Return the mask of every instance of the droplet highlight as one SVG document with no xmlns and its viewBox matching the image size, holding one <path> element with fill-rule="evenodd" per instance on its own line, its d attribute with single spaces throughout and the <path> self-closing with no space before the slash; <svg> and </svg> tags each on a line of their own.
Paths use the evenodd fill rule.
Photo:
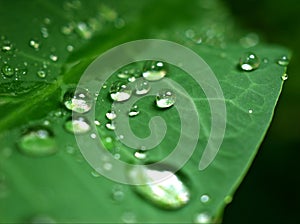
<svg viewBox="0 0 300 224">
<path fill-rule="evenodd" d="M 88 132 L 91 128 L 89 122 L 83 117 L 77 117 L 72 119 L 72 118 L 67 120 L 64 125 L 65 128 L 68 132 L 76 134 L 82 134 Z"/>
<path fill-rule="evenodd" d="M 289 63 L 289 58 L 288 57 L 284 55 L 285 56 L 283 56 L 277 60 L 277 63 L 282 66 L 287 66 Z"/>
<path fill-rule="evenodd" d="M 117 102 L 120 102 L 128 100 L 131 97 L 132 93 L 132 89 L 123 82 L 119 82 L 117 81 L 112 84 L 109 91 L 111 99 Z"/>
<path fill-rule="evenodd" d="M 93 102 L 90 93 L 85 89 L 79 88 L 75 89 L 73 88 L 71 89 L 70 89 L 65 93 L 63 98 L 63 102 L 66 108 L 75 112 L 80 113 L 85 113 L 91 110 Z"/>
</svg>

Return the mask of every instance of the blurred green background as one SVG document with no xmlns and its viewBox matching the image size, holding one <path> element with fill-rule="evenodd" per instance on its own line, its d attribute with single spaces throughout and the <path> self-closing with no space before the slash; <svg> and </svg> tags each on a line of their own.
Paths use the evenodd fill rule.
<svg viewBox="0 0 300 224">
<path fill-rule="evenodd" d="M 300 192 L 300 180 L 299 175 L 300 167 L 299 163 L 300 153 L 300 106 L 299 102 L 300 98 L 300 90 L 299 92 L 300 78 L 299 74 L 300 66 L 300 15 L 300 6 L 299 1 L 293 0 L 287 0 L 283 1 L 275 0 L 227 0 L 225 1 L 235 17 L 237 22 L 243 27 L 259 34 L 266 42 L 284 45 L 292 50 L 293 57 L 288 68 L 288 74 L 289 78 L 285 83 L 271 126 L 255 160 L 244 180 L 237 191 L 233 201 L 225 210 L 224 219 L 224 224 L 241 223 L 296 223 L 298 219 Z"/>
</svg>

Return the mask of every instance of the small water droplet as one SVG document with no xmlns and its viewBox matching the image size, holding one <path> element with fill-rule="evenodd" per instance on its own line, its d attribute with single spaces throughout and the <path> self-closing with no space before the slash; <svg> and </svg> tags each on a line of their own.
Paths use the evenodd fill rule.
<svg viewBox="0 0 300 224">
<path fill-rule="evenodd" d="M 147 155 L 145 151 L 143 150 L 139 150 L 135 152 L 134 155 L 136 158 L 141 160 L 146 159 Z"/>
<path fill-rule="evenodd" d="M 76 27 L 76 30 L 79 36 L 84 39 L 89 39 L 91 38 L 93 33 L 91 28 L 84 22 L 79 22 Z"/>
<path fill-rule="evenodd" d="M 29 41 L 29 46 L 35 49 L 35 50 L 39 50 L 40 46 L 40 42 L 36 40 L 33 39 Z"/>
<path fill-rule="evenodd" d="M 143 168 L 136 168 L 132 169 L 128 177 L 142 185 L 136 185 L 134 189 L 138 194 L 142 196 L 150 202 L 159 207 L 167 209 L 176 209 L 180 208 L 184 206 L 189 202 L 190 198 L 190 193 L 188 189 L 182 180 L 175 174 L 168 170 L 164 169 L 160 170 L 156 169 L 150 169 L 142 167 Z"/>
<path fill-rule="evenodd" d="M 93 139 L 96 139 L 97 137 L 98 136 L 94 133 L 91 133 L 90 137 Z"/>
<path fill-rule="evenodd" d="M 96 126 L 100 126 L 101 125 L 100 121 L 96 120 L 95 119 L 94 123 Z"/>
<path fill-rule="evenodd" d="M 42 70 L 38 70 L 37 72 L 37 76 L 41 78 L 45 78 L 47 76 L 46 71 Z"/>
<path fill-rule="evenodd" d="M 133 105 L 128 113 L 128 116 L 132 117 L 137 116 L 140 112 L 137 105 Z"/>
<path fill-rule="evenodd" d="M 61 28 L 61 30 L 62 34 L 66 35 L 70 35 L 74 30 L 74 28 L 73 24 L 68 24 L 64 26 Z"/>
<path fill-rule="evenodd" d="M 115 128 L 116 128 L 114 123 L 112 122 L 107 122 L 109 123 L 105 123 L 107 124 L 105 125 L 107 129 L 111 130 L 115 130 Z"/>
<path fill-rule="evenodd" d="M 257 57 L 254 53 L 248 52 L 250 53 L 245 53 L 240 59 L 240 66 L 242 70 L 246 71 L 250 71 L 254 70 L 258 68 L 260 64 L 260 60 L 258 56 Z"/>
<path fill-rule="evenodd" d="M 156 99 L 156 105 L 160 108 L 168 108 L 175 104 L 176 99 L 176 95 L 175 94 L 172 90 L 168 89 L 163 89 L 157 94 Z"/>
<path fill-rule="evenodd" d="M 47 18 L 44 18 L 43 22 L 45 23 L 43 24 L 50 25 L 51 23 L 51 19 L 46 17 Z"/>
<path fill-rule="evenodd" d="M 113 200 L 119 202 L 123 200 L 124 198 L 124 194 L 122 186 L 118 185 L 117 185 L 113 187 L 112 190 L 112 196 Z"/>
<path fill-rule="evenodd" d="M 40 31 L 43 38 L 48 38 L 49 36 L 48 29 L 45 27 L 41 27 Z"/>
<path fill-rule="evenodd" d="M 149 81 L 156 81 L 161 79 L 164 78 L 167 73 L 166 65 L 163 62 L 159 61 L 147 61 L 144 66 L 142 75 L 143 75 L 144 78 Z"/>
<path fill-rule="evenodd" d="M 67 49 L 68 52 L 73 52 L 74 50 L 74 46 L 72 45 L 67 45 L 66 49 Z"/>
<path fill-rule="evenodd" d="M 44 127 L 35 127 L 29 129 L 23 134 L 21 138 L 18 142 L 18 145 L 21 152 L 27 155 L 40 157 L 38 156 L 46 156 L 51 155 L 57 152 L 56 142 L 54 138 L 53 132 L 49 129 Z"/>
<path fill-rule="evenodd" d="M 72 119 L 72 118 L 67 120 L 64 125 L 65 128 L 68 132 L 76 134 L 82 134 L 88 132 L 91 128 L 89 122 L 83 117 L 77 117 Z"/>
<path fill-rule="evenodd" d="M 201 194 L 200 200 L 202 203 L 206 203 L 209 202 L 210 198 L 209 195 L 205 194 L 203 194 L 202 196 Z"/>
<path fill-rule="evenodd" d="M 193 39 L 195 36 L 195 31 L 191 29 L 189 29 L 185 31 L 185 36 L 189 39 Z"/>
<path fill-rule="evenodd" d="M 15 73 L 14 69 L 10 66 L 11 65 L 6 64 L 4 66 L 3 64 L 2 70 L 3 74 L 8 77 L 10 77 L 14 75 Z"/>
<path fill-rule="evenodd" d="M 94 177 L 100 177 L 100 175 L 96 170 L 92 170 L 94 171 L 91 171 L 91 175 Z"/>
<path fill-rule="evenodd" d="M 282 66 L 287 66 L 289 63 L 289 58 L 288 57 L 284 55 L 285 56 L 283 56 L 279 59 L 277 61 L 278 64 Z"/>
<path fill-rule="evenodd" d="M 117 77 L 121 79 L 127 79 L 131 76 L 130 75 L 127 70 L 126 71 L 120 72 L 117 74 Z"/>
<path fill-rule="evenodd" d="M 10 41 L 4 41 L 4 42 L 2 46 L 2 51 L 6 52 L 11 51 L 13 46 L 12 45 Z"/>
<path fill-rule="evenodd" d="M 123 222 L 124 223 L 126 224 L 137 223 L 136 221 L 136 217 L 134 213 L 132 212 L 125 212 L 122 216 L 121 218 Z"/>
<path fill-rule="evenodd" d="M 111 99 L 118 102 L 126 101 L 127 100 L 131 97 L 132 93 L 132 89 L 123 82 L 119 82 L 117 81 L 112 84 L 109 91 Z"/>
<path fill-rule="evenodd" d="M 51 61 L 56 62 L 58 60 L 58 56 L 53 54 L 52 53 L 49 57 Z"/>
<path fill-rule="evenodd" d="M 288 79 L 288 75 L 286 73 L 282 75 L 281 78 L 284 82 L 285 81 Z"/>
<path fill-rule="evenodd" d="M 115 159 L 119 160 L 121 157 L 122 156 L 118 153 L 117 152 L 114 156 Z"/>
<path fill-rule="evenodd" d="M 249 114 L 252 114 L 253 112 L 252 108 L 251 110 L 250 108 L 248 111 Z"/>
<path fill-rule="evenodd" d="M 150 91 L 151 87 L 148 81 L 144 79 L 141 78 L 139 79 L 135 82 L 135 91 L 136 89 L 135 93 L 138 95 L 142 95 L 146 94 Z"/>
<path fill-rule="evenodd" d="M 131 82 L 135 82 L 136 78 L 133 76 L 132 76 L 128 78 L 128 81 Z"/>
<path fill-rule="evenodd" d="M 112 168 L 112 164 L 108 162 L 106 162 L 103 164 L 103 168 L 106 170 L 111 170 Z"/>
<path fill-rule="evenodd" d="M 201 213 L 200 213 L 196 216 L 195 221 L 195 223 L 200 224 L 211 224 L 212 222 L 212 218 L 208 213 L 204 212 L 203 212 Z"/>
<path fill-rule="evenodd" d="M 263 63 L 267 64 L 269 61 L 269 59 L 268 58 L 264 58 L 263 61 Z"/>
<path fill-rule="evenodd" d="M 117 116 L 118 115 L 114 112 L 116 111 L 111 110 L 106 113 L 106 118 L 110 120 L 114 120 Z"/>
<path fill-rule="evenodd" d="M 80 88 L 76 88 L 78 89 L 71 88 L 64 94 L 63 101 L 66 108 L 75 112 L 80 113 L 85 113 L 91 110 L 93 102 L 92 103 L 92 98 L 88 91 L 89 90 L 87 90 Z"/>
<path fill-rule="evenodd" d="M 233 199 L 231 195 L 227 195 L 224 199 L 224 203 L 227 204 L 231 203 Z"/>
<path fill-rule="evenodd" d="M 74 147 L 70 145 L 66 146 L 66 152 L 71 155 L 75 153 L 76 151 Z"/>
</svg>

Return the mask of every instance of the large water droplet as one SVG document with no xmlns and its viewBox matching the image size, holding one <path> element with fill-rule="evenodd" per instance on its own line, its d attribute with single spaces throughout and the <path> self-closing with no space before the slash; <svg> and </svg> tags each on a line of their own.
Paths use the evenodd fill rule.
<svg viewBox="0 0 300 224">
<path fill-rule="evenodd" d="M 160 170 L 144 168 L 138 168 L 131 170 L 129 177 L 134 181 L 145 184 L 143 185 L 138 185 L 134 188 L 136 192 L 155 205 L 167 209 L 177 209 L 182 207 L 188 203 L 190 199 L 190 193 L 187 187 L 179 177 L 168 170 Z M 160 181 L 159 177 L 165 178 Z M 155 181 L 155 183 L 152 182 Z"/>
<path fill-rule="evenodd" d="M 118 82 L 115 82 L 111 85 L 109 93 L 110 93 L 110 97 L 115 101 L 120 102 L 128 100 L 131 96 L 132 94 L 132 90 L 128 85 L 127 87 L 126 83 L 117 81 Z"/>
<path fill-rule="evenodd" d="M 138 95 L 142 95 L 146 94 L 150 91 L 151 87 L 148 81 L 144 79 L 141 78 L 139 79 L 135 82 L 135 91 L 136 89 L 135 93 Z"/>
<path fill-rule="evenodd" d="M 25 133 L 21 138 L 18 143 L 19 148 L 21 152 L 27 155 L 34 156 L 47 156 L 56 153 L 57 149 L 56 142 L 53 133 L 48 128 L 42 127 L 36 127 L 28 130 Z"/>
<path fill-rule="evenodd" d="M 195 219 L 195 223 L 200 224 L 211 224 L 212 222 L 212 218 L 208 213 L 204 212 L 203 213 L 199 213 L 196 217 Z"/>
<path fill-rule="evenodd" d="M 78 89 L 70 88 L 64 95 L 63 100 L 64 104 L 66 107 L 68 109 L 78 113 L 85 113 L 91 110 L 93 102 L 92 103 L 92 98 L 88 91 L 84 89 L 80 88 L 76 88 Z"/>
<path fill-rule="evenodd" d="M 89 122 L 83 117 L 75 117 L 77 118 L 70 119 L 66 121 L 64 125 L 65 129 L 71 133 L 78 134 L 82 134 L 88 132 L 91 128 Z"/>
<path fill-rule="evenodd" d="M 2 70 L 3 74 L 8 77 L 10 77 L 14 75 L 15 74 L 14 70 L 10 65 L 6 64 L 4 66 L 3 64 Z"/>
<path fill-rule="evenodd" d="M 170 107 L 174 104 L 176 100 L 176 96 L 174 92 L 172 90 L 168 89 L 163 89 L 157 94 L 156 99 L 156 105 L 160 108 L 166 108 Z"/>
<path fill-rule="evenodd" d="M 278 64 L 282 66 L 287 66 L 289 63 L 289 58 L 288 57 L 284 55 L 285 56 L 283 56 L 279 59 L 277 61 Z"/>
<path fill-rule="evenodd" d="M 250 71 L 254 70 L 258 68 L 260 64 L 260 60 L 258 56 L 253 53 L 249 52 L 250 53 L 245 53 L 240 59 L 240 66 L 242 70 L 246 71 Z"/>
<path fill-rule="evenodd" d="M 149 81 L 156 81 L 161 79 L 164 78 L 167 73 L 166 65 L 163 62 L 159 61 L 147 61 L 144 66 L 142 75 L 143 75 L 144 78 Z"/>
<path fill-rule="evenodd" d="M 35 50 L 39 50 L 40 46 L 40 42 L 36 40 L 33 39 L 29 41 L 29 46 L 35 49 Z"/>
</svg>

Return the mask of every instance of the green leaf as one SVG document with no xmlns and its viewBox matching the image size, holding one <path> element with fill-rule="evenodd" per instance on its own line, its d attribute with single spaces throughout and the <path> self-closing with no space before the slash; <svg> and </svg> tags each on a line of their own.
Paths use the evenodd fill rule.
<svg viewBox="0 0 300 224">
<path fill-rule="evenodd" d="M 198 215 L 213 217 L 211 221 L 218 221 L 225 205 L 231 200 L 234 192 L 245 175 L 269 126 L 283 83 L 282 76 L 286 71 L 286 67 L 276 64 L 277 60 L 283 56 L 289 57 L 289 51 L 279 46 L 271 46 L 261 43 L 238 28 L 225 7 L 218 1 L 190 1 L 188 5 L 183 2 L 163 1 L 130 1 L 126 2 L 110 1 L 54 1 L 48 2 L 36 0 L 31 2 L 11 1 L 1 2 L 0 15 L 1 52 L 0 103 L 0 139 L 1 143 L 0 156 L 0 222 L 24 222 L 29 220 L 39 222 L 109 222 L 155 222 L 159 223 L 172 222 L 194 222 Z M 64 124 L 72 116 L 62 103 L 63 94 L 70 88 L 75 87 L 84 71 L 93 60 L 107 50 L 122 43 L 143 38 L 154 38 L 171 40 L 190 48 L 204 59 L 217 77 L 225 97 L 227 121 L 225 135 L 217 156 L 207 169 L 199 172 L 198 165 L 209 137 L 211 128 L 211 113 L 208 99 L 203 91 L 191 77 L 176 66 L 168 65 L 167 77 L 181 85 L 191 96 L 199 114 L 200 130 L 199 140 L 195 151 L 191 158 L 177 174 L 190 192 L 190 201 L 180 209 L 171 211 L 161 208 L 158 202 L 151 200 L 151 191 L 147 189 L 136 189 L 131 186 L 116 183 L 97 174 L 83 158 L 77 145 L 74 135 L 65 130 Z M 121 144 L 112 131 L 107 130 L 105 113 L 111 108 L 108 89 L 101 89 L 95 108 L 96 118 L 101 123 L 98 132 L 106 148 L 125 162 L 138 163 L 152 163 L 165 158 L 174 148 L 180 135 L 179 115 L 174 107 L 164 110 L 158 110 L 153 104 L 154 100 L 149 96 L 138 101 L 140 114 L 130 119 L 130 124 L 135 135 L 142 138 L 150 134 L 148 123 L 153 116 L 161 116 L 167 124 L 167 134 L 161 143 L 155 148 L 147 152 L 147 158 L 141 162 L 133 156 L 135 151 Z M 21 137 L 29 128 L 45 126 L 53 132 L 58 152 L 54 155 L 41 158 L 33 157 L 21 153 L 20 146 Z M 250 72 L 243 71 L 238 68 L 239 58 L 246 52 L 253 52 L 262 60 L 259 68 Z M 5 75 L 5 68 L 8 64 L 12 68 L 13 74 Z M 107 82 L 108 88 L 112 82 L 120 79 L 115 74 Z M 142 69 L 143 61 L 129 66 Z M 172 192 L 168 192 L 170 197 L 176 198 Z"/>
</svg>

